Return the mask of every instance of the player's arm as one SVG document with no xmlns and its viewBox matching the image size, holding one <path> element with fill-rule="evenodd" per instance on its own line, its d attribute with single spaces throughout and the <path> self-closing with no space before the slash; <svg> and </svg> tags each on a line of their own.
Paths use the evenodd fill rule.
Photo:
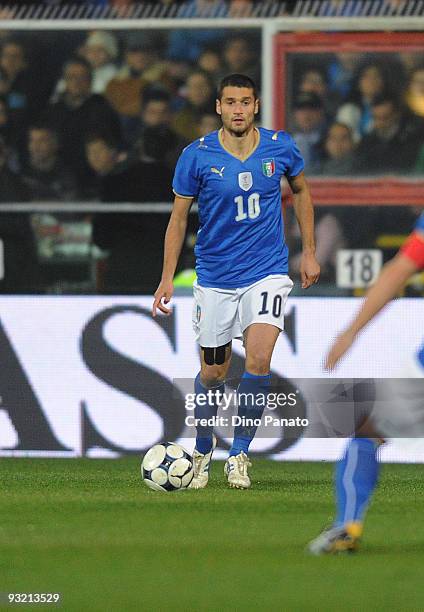
<svg viewBox="0 0 424 612">
<path fill-rule="evenodd" d="M 164 305 L 170 302 L 173 292 L 173 280 L 178 261 L 184 241 L 187 225 L 187 221 L 190 208 L 194 198 L 192 198 L 176 195 L 171 215 L 165 235 L 164 250 L 164 260 L 161 281 L 154 295 L 154 301 L 152 309 L 152 314 L 155 318 L 158 309 L 165 314 L 170 314 L 171 310 Z"/>
<path fill-rule="evenodd" d="M 320 273 L 320 268 L 315 256 L 314 221 L 314 212 L 309 189 L 303 171 L 296 176 L 287 178 L 293 193 L 293 204 L 297 220 L 300 228 L 302 243 L 302 256 L 300 270 L 302 284 L 302 288 L 307 288 L 318 281 Z"/>
<path fill-rule="evenodd" d="M 361 309 L 358 314 L 347 329 L 339 335 L 332 347 L 326 359 L 325 368 L 333 369 L 355 340 L 357 335 L 376 315 L 385 305 L 397 295 L 411 276 L 424 266 L 424 234 L 415 232 L 408 241 L 404 248 L 390 261 L 384 265 L 381 273 L 377 281 L 368 291 Z"/>
</svg>

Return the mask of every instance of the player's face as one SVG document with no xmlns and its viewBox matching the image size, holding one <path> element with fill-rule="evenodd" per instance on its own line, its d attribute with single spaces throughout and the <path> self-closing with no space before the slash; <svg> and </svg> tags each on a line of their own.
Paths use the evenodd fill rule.
<svg viewBox="0 0 424 612">
<path fill-rule="evenodd" d="M 254 121 L 254 116 L 258 113 L 259 105 L 259 100 L 255 99 L 254 94 L 252 89 L 245 87 L 240 87 L 228 86 L 223 89 L 221 99 L 216 101 L 216 111 L 221 117 L 224 128 L 235 135 L 240 136 L 247 132 L 252 128 Z"/>
</svg>

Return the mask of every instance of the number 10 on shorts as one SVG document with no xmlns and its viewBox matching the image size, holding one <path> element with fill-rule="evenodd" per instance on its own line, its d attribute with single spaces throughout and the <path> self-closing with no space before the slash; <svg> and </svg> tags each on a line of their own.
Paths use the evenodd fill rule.
<svg viewBox="0 0 424 612">
<path fill-rule="evenodd" d="M 364 288 L 374 283 L 381 269 L 383 261 L 383 256 L 382 251 L 377 249 L 357 250 L 349 250 L 343 249 L 338 251 L 337 256 L 337 265 L 336 282 L 338 287 L 343 288 Z"/>
</svg>

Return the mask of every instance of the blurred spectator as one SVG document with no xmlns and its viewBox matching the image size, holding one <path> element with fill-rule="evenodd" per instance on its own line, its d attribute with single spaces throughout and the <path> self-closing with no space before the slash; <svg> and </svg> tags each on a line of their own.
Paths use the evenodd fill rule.
<svg viewBox="0 0 424 612">
<path fill-rule="evenodd" d="M 87 39 L 82 49 L 82 54 L 89 63 L 92 69 L 92 92 L 103 94 L 109 81 L 117 74 L 118 70 L 114 62 L 118 59 L 118 45 L 115 37 L 113 33 L 104 31 L 94 31 L 88 35 Z"/>
<path fill-rule="evenodd" d="M 371 59 L 362 64 L 358 69 L 351 96 L 339 109 L 336 120 L 351 127 L 357 140 L 372 129 L 372 116 L 371 107 L 374 99 L 388 90 L 389 84 L 388 76 L 386 70 L 382 61 L 375 59 Z"/>
<path fill-rule="evenodd" d="M 27 189 L 18 174 L 10 170 L 8 163 L 8 149 L 4 139 L 0 136 L 0 202 L 4 203 L 29 201 L 29 194 Z"/>
<path fill-rule="evenodd" d="M 41 87 L 41 81 L 30 68 L 24 44 L 18 39 L 12 38 L 5 41 L 2 45 L 0 53 L 0 61 L 1 79 L 0 92 L 6 99 L 9 111 L 9 117 L 14 135 L 14 141 L 23 153 L 26 131 L 29 121 L 39 113 L 47 99 Z"/>
<path fill-rule="evenodd" d="M 300 79 L 299 91 L 302 93 L 315 93 L 324 101 L 325 97 L 327 94 L 327 85 L 325 72 L 323 69 L 316 67 L 310 67 L 303 72 Z"/>
<path fill-rule="evenodd" d="M 12 136 L 11 132 L 12 132 L 9 120 L 9 112 L 6 99 L 0 95 L 0 134 L 8 145 Z"/>
<path fill-rule="evenodd" d="M 223 53 L 223 68 L 218 80 L 229 74 L 237 73 L 247 75 L 260 87 L 260 70 L 258 60 L 259 50 L 253 40 L 244 35 L 237 34 L 232 36 L 226 40 Z"/>
<path fill-rule="evenodd" d="M 0 95 L 0 135 L 7 147 L 8 153 L 8 166 L 16 172 L 20 170 L 21 162 L 17 147 L 19 143 L 16 140 L 16 134 L 10 121 L 9 116 L 9 111 L 6 99 L 5 97 Z"/>
<path fill-rule="evenodd" d="M 105 200 L 107 196 L 104 186 L 105 179 L 114 172 L 118 170 L 120 166 L 126 159 L 126 154 L 119 151 L 119 143 L 110 136 L 102 134 L 90 134 L 85 141 L 85 147 L 86 157 L 92 173 L 92 178 L 86 192 L 86 197 L 91 200 Z"/>
<path fill-rule="evenodd" d="M 411 112 L 421 117 L 424 117 L 424 64 L 422 64 L 413 69 L 410 75 L 405 97 L 406 102 Z"/>
<path fill-rule="evenodd" d="M 215 113 L 205 113 L 200 116 L 198 126 L 198 137 L 206 136 L 208 134 L 216 130 L 220 129 L 222 123 L 219 116 Z"/>
<path fill-rule="evenodd" d="M 224 31 L 217 29 L 173 29 L 169 32 L 168 41 L 168 47 L 166 53 L 166 58 L 172 61 L 188 61 L 193 64 L 197 62 L 200 55 L 204 49 L 211 45 L 215 45 L 220 44 L 224 36 Z M 192 2 L 183 2 L 179 8 L 178 13 L 178 17 L 182 17 L 186 16 L 195 17 L 196 8 L 196 4 L 203 4 L 203 8 L 208 8 L 207 4 L 211 4 L 210 0 L 195 0 Z M 227 9 L 225 3 L 221 3 L 221 7 L 226 13 Z M 210 13 L 203 16 L 211 17 Z M 185 14 L 192 12 L 192 14 Z"/>
<path fill-rule="evenodd" d="M 103 190 L 103 200 L 111 202 L 169 202 L 172 195 L 172 181 L 173 173 L 163 162 L 157 161 L 147 161 L 139 158 L 137 159 L 132 158 L 117 169 L 117 172 L 112 172 L 104 177 Z"/>
<path fill-rule="evenodd" d="M 194 70 L 189 76 L 186 83 L 185 100 L 185 105 L 175 114 L 172 125 L 176 132 L 190 141 L 194 140 L 197 136 L 198 125 L 199 117 L 205 113 L 213 113 L 215 109 L 215 86 L 207 72 L 199 70 Z"/>
<path fill-rule="evenodd" d="M 397 53 L 403 66 L 407 74 L 411 74 L 414 69 L 422 64 L 424 60 L 424 53 L 417 53 L 417 51 L 412 51 L 414 52 L 404 50 L 406 51 L 401 51 Z"/>
<path fill-rule="evenodd" d="M 64 162 L 75 172 L 78 181 L 83 184 L 87 180 L 88 166 L 85 158 L 84 139 L 87 134 L 95 132 L 104 132 L 119 140 L 120 134 L 119 119 L 103 96 L 91 93 L 91 68 L 87 61 L 81 58 L 74 58 L 67 62 L 64 69 L 65 90 L 59 101 L 48 106 L 43 118 L 57 132 Z"/>
<path fill-rule="evenodd" d="M 22 171 L 22 178 L 29 191 L 31 199 L 44 201 L 53 200 L 71 200 L 77 198 L 77 187 L 75 177 L 71 171 L 65 167 L 59 156 L 59 149 L 58 136 L 47 124 L 35 124 L 28 131 L 28 144 L 29 158 L 26 166 Z"/>
<path fill-rule="evenodd" d="M 166 87 L 170 84 L 168 76 L 166 63 L 160 61 L 159 52 L 161 41 L 157 36 L 150 33 L 132 32 L 128 36 L 124 56 L 124 64 L 116 76 L 109 83 L 105 92 L 106 97 L 124 122 L 128 117 L 132 118 L 138 116 L 140 108 L 140 103 L 142 92 L 147 85 L 161 83 Z"/>
<path fill-rule="evenodd" d="M 322 141 L 327 126 L 327 122 L 322 100 L 317 94 L 311 93 L 300 93 L 294 101 L 294 123 L 291 130 L 295 140 L 304 159 L 306 168 L 318 162 L 322 156 Z"/>
<path fill-rule="evenodd" d="M 178 110 L 182 105 L 182 101 L 177 95 L 178 91 L 183 88 L 188 77 L 193 68 L 191 64 L 186 60 L 167 60 L 166 64 L 167 66 L 167 79 L 169 79 L 169 86 L 166 86 L 174 97 L 171 101 L 171 106 L 173 111 Z"/>
<path fill-rule="evenodd" d="M 392 172 L 413 172 L 420 147 L 423 141 L 423 130 L 421 125 L 403 112 L 396 98 L 386 95 L 382 95 L 375 99 L 372 105 L 373 130 L 363 138 L 357 149 L 357 170 L 363 174 L 378 174 Z"/>
<path fill-rule="evenodd" d="M 337 95 L 337 99 L 346 99 L 350 95 L 352 88 L 353 78 L 356 68 L 360 61 L 361 53 L 341 52 L 336 54 L 328 67 L 328 81 L 330 91 Z"/>
<path fill-rule="evenodd" d="M 354 166 L 354 157 L 355 145 L 351 128 L 343 123 L 335 122 L 329 127 L 324 143 L 325 158 L 314 168 L 310 168 L 310 173 L 317 173 L 329 176 L 348 176 L 352 174 Z"/>
<path fill-rule="evenodd" d="M 327 77 L 324 69 L 317 67 L 310 67 L 304 71 L 300 78 L 299 89 L 299 93 L 312 93 L 318 95 L 321 99 L 325 108 L 326 108 L 327 113 L 331 113 L 335 111 L 337 103 L 337 100 L 335 96 L 330 96 L 328 90 Z"/>
<path fill-rule="evenodd" d="M 157 161 L 165 164 L 169 169 L 174 170 L 177 160 L 183 149 L 190 142 L 175 132 L 171 126 L 172 115 L 170 105 L 170 96 L 166 91 L 160 90 L 151 90 L 146 95 L 143 102 L 140 116 L 137 128 L 134 128 L 134 133 L 137 137 L 134 148 L 134 152 L 137 157 L 145 161 Z"/>
<path fill-rule="evenodd" d="M 214 82 L 218 82 L 220 73 L 222 72 L 222 62 L 221 57 L 218 51 L 212 48 L 205 48 L 201 53 L 198 58 L 197 63 L 200 69 L 208 73 Z"/>
<path fill-rule="evenodd" d="M 27 213 L 0 213 L 0 241 L 1 245 L 0 266 L 0 293 L 27 293 L 36 290 L 37 284 L 37 276 L 36 253 L 33 234 Z M 0 203 L 7 203 L 28 201 L 29 195 L 26 188 L 18 176 L 7 167 L 7 148 L 4 141 L 0 136 Z"/>
<path fill-rule="evenodd" d="M 102 291 L 106 293 L 153 293 L 161 274 L 162 264 L 162 246 L 169 215 L 149 212 L 149 214 L 135 213 L 110 213 L 96 215 L 93 221 L 93 241 L 99 247 L 110 252 L 106 264 L 106 271 L 102 283 Z M 139 160 L 119 172 L 113 172 L 104 178 L 104 200 L 111 202 L 170 202 L 172 198 L 171 186 L 172 172 L 164 165 L 158 162 L 150 163 Z"/>
</svg>

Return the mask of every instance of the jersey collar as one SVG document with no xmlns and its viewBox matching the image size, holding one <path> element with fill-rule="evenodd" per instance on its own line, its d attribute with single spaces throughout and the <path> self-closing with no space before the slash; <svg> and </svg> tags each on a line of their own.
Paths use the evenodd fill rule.
<svg viewBox="0 0 424 612">
<path fill-rule="evenodd" d="M 258 135 L 257 143 L 256 143 L 255 147 L 251 150 L 249 154 L 246 158 L 242 159 L 236 156 L 230 151 L 227 149 L 222 140 L 222 138 L 223 128 L 219 129 L 217 134 L 218 136 L 218 142 L 219 144 L 225 151 L 227 153 L 232 157 L 237 160 L 243 163 L 247 161 L 254 153 L 257 149 L 260 143 L 261 139 L 261 135 L 260 130 L 256 127 L 254 128 Z"/>
</svg>

